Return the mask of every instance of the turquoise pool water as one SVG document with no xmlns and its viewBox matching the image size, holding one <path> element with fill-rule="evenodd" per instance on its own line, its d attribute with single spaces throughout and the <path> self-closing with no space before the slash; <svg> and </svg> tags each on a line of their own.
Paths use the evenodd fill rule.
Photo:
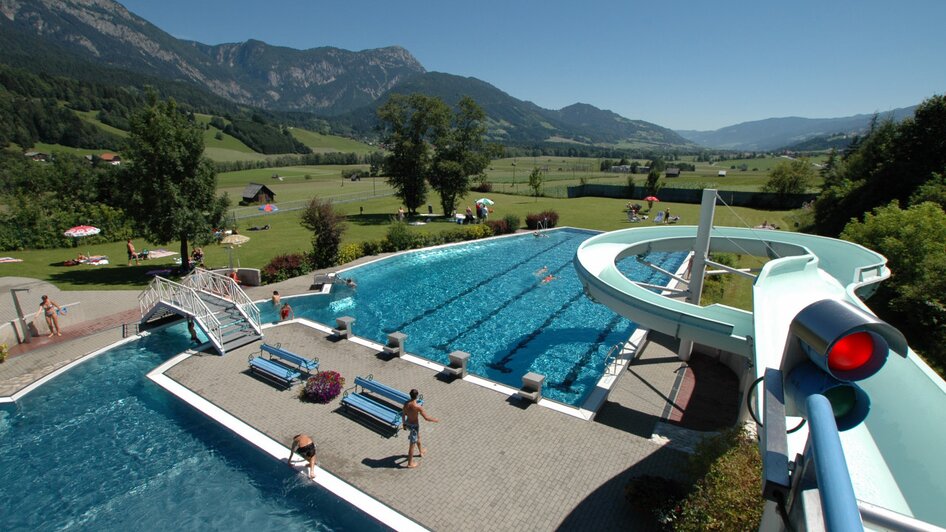
<svg viewBox="0 0 946 532">
<path fill-rule="evenodd" d="M 477 375 L 518 388 L 523 375 L 531 370 L 546 376 L 545 397 L 571 405 L 580 405 L 604 373 L 604 360 L 610 347 L 628 339 L 636 325 L 586 297 L 571 262 L 579 244 L 596 232 L 561 228 L 539 238 L 529 234 L 407 253 L 352 269 L 341 275 L 357 280 L 355 290 L 338 283 L 330 295 L 312 295 L 288 299 L 296 317 L 304 317 L 334 327 L 336 317 L 354 316 L 353 333 L 383 344 L 389 332 L 400 331 L 408 335 L 407 351 L 446 365 L 450 351 L 459 350 L 471 353 L 469 369 Z M 656 284 L 666 284 L 667 277 L 630 259 L 618 265 L 629 278 Z M 652 253 L 646 258 L 670 271 L 675 271 L 686 257 L 686 253 Z M 263 321 L 277 321 L 276 312 L 269 303 L 260 304 Z M 542 281 L 549 273 L 555 278 L 548 282 Z"/>
<path fill-rule="evenodd" d="M 146 372 L 189 346 L 186 328 L 180 324 L 109 351 L 52 380 L 17 403 L 0 409 L 0 516 L 3 530 L 279 530 L 384 529 L 382 525 L 328 492 L 305 481 L 282 463 L 271 459 L 169 395 L 145 377 Z"/>
</svg>

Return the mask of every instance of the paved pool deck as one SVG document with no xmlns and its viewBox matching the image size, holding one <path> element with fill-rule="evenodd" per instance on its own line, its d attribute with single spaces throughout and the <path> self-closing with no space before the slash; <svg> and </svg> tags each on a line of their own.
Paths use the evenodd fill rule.
<svg viewBox="0 0 946 532">
<path fill-rule="evenodd" d="M 166 371 L 165 375 L 285 446 L 299 431 L 314 435 L 322 467 L 425 528 L 437 530 L 471 529 L 494 530 L 626 530 L 647 529 L 623 500 L 623 489 L 629 478 L 640 475 L 681 477 L 687 449 L 704 434 L 678 427 L 701 401 L 691 393 L 695 373 L 675 357 L 676 341 L 655 333 L 619 379 L 593 421 L 586 421 L 537 405 L 528 405 L 499 392 L 462 380 L 443 379 L 433 370 L 411 362 L 379 356 L 378 350 L 352 341 L 331 339 L 326 332 L 295 322 L 265 329 L 266 341 L 308 356 L 319 356 L 322 370 L 337 370 L 351 383 L 356 375 L 373 374 L 379 381 L 404 390 L 416 387 L 425 395 L 427 411 L 442 422 L 422 424 L 422 438 L 429 452 L 412 471 L 404 468 L 408 443 L 405 432 L 395 438 L 343 412 L 338 399 L 327 405 L 304 403 L 297 398 L 299 386 L 285 391 L 248 373 L 247 356 L 258 352 L 258 346 L 248 346 L 222 356 L 199 352 Z M 88 301 L 106 303 L 112 312 L 75 325 L 73 333 L 35 344 L 0 365 L 0 398 L 24 392 L 31 383 L 122 339 L 120 325 L 136 312 L 136 297 L 89 293 Z M 275 288 L 284 296 L 310 292 L 312 275 L 247 290 L 254 299 L 267 298 Z"/>
<path fill-rule="evenodd" d="M 207 354 L 194 355 L 166 371 L 165 375 L 287 447 L 293 435 L 302 432 L 313 435 L 318 445 L 320 463 L 325 469 L 426 528 L 437 530 L 541 530 L 564 529 L 630 530 L 638 520 L 623 502 L 623 487 L 632 475 L 678 476 L 686 455 L 652 434 L 672 402 L 681 364 L 667 348 L 653 343 L 629 369 L 635 378 L 623 378 L 599 414 L 600 422 L 584 421 L 538 405 L 526 403 L 464 380 L 446 380 L 429 368 L 397 358 L 389 359 L 375 350 L 351 341 L 331 339 L 328 333 L 294 322 L 266 329 L 266 341 L 303 355 L 320 358 L 320 369 L 338 371 L 351 383 L 355 376 L 372 374 L 378 381 L 403 390 L 418 388 L 424 395 L 426 411 L 440 423 L 422 423 L 422 440 L 429 452 L 414 470 L 405 468 L 408 443 L 405 432 L 397 437 L 344 411 L 339 398 L 324 406 L 298 400 L 299 385 L 286 391 L 248 372 L 247 357 L 259 352 L 258 346 L 248 346 L 222 356 Z"/>
</svg>

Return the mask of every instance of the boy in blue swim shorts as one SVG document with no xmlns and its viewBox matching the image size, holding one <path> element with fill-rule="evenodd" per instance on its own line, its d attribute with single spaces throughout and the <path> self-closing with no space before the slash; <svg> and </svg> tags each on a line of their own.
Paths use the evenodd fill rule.
<svg viewBox="0 0 946 532">
<path fill-rule="evenodd" d="M 419 434 L 419 417 L 423 417 L 426 421 L 433 422 L 438 422 L 440 421 L 427 415 L 424 409 L 417 401 L 419 394 L 418 389 L 413 389 L 409 391 L 411 399 L 404 406 L 402 413 L 403 428 L 409 431 L 409 447 L 407 468 L 413 468 L 418 465 L 414 461 L 414 449 L 416 445 L 421 457 L 425 455 L 426 449 L 422 447 Z"/>
</svg>

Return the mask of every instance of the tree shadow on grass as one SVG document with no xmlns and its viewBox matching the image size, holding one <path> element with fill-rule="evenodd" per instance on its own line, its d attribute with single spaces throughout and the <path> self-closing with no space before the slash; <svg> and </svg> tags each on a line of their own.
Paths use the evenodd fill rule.
<svg viewBox="0 0 946 532">
<path fill-rule="evenodd" d="M 75 286 L 90 285 L 114 285 L 118 287 L 144 287 L 154 278 L 146 273 L 156 270 L 172 270 L 161 275 L 165 277 L 176 278 L 176 266 L 172 264 L 140 264 L 142 265 L 127 267 L 108 267 L 78 266 L 49 274 L 49 280 L 54 283 L 67 283 Z"/>
</svg>

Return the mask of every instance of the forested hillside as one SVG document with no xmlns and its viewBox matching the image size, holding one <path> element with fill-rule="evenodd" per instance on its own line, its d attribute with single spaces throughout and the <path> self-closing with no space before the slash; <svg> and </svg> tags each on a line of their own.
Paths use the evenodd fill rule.
<svg viewBox="0 0 946 532">
<path fill-rule="evenodd" d="M 131 114 L 145 103 L 145 90 L 136 85 L 119 85 L 82 81 L 72 77 L 38 74 L 0 64 L 0 148 L 14 143 L 25 149 L 39 142 L 64 145 L 70 147 L 122 150 L 124 139 L 80 119 L 74 111 L 94 111 L 97 119 L 103 123 L 127 131 Z M 290 153 L 308 154 L 310 149 L 293 137 L 286 126 L 272 123 L 259 112 L 251 112 L 226 103 L 219 108 L 198 98 L 198 106 L 185 99 L 180 106 L 189 112 L 203 112 L 228 117 L 229 123 L 219 126 L 257 152 L 267 154 Z"/>
</svg>

